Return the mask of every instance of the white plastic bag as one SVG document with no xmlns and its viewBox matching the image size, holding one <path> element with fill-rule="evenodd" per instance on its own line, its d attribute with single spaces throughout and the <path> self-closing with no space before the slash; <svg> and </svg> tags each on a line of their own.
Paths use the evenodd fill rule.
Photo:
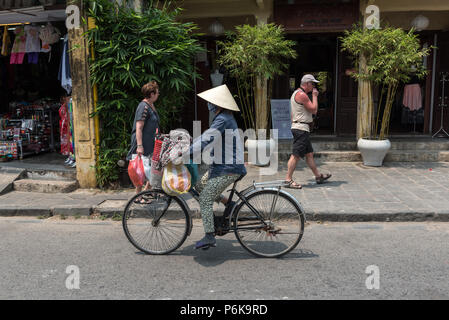
<svg viewBox="0 0 449 320">
<path fill-rule="evenodd" d="M 151 170 L 150 185 L 154 188 L 160 188 L 163 186 L 161 185 L 163 174 L 162 170 L 160 170 L 156 169 L 157 163 L 157 161 L 153 160 L 151 160 Z"/>
</svg>

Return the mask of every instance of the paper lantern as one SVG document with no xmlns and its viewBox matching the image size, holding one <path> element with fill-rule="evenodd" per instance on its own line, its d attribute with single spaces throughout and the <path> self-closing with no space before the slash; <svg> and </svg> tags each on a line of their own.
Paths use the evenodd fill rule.
<svg viewBox="0 0 449 320">
<path fill-rule="evenodd" d="M 219 35 L 223 33 L 224 32 L 224 28 L 222 24 L 216 19 L 209 27 L 209 31 L 213 34 L 215 35 Z"/>
<path fill-rule="evenodd" d="M 421 31 L 425 29 L 429 26 L 429 19 L 426 17 L 422 15 L 419 15 L 413 19 L 411 23 L 411 26 L 415 28 L 417 31 Z"/>
</svg>

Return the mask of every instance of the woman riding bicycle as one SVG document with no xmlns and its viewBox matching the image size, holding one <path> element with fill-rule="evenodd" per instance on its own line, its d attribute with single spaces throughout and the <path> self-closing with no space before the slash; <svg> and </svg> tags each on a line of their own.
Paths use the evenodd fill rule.
<svg viewBox="0 0 449 320">
<path fill-rule="evenodd" d="M 247 174 L 244 164 L 244 152 L 242 142 L 235 130 L 239 130 L 232 111 L 240 111 L 226 84 L 203 92 L 197 95 L 208 102 L 208 109 L 215 114 L 213 121 L 209 129 L 194 141 L 190 149 L 190 155 L 202 152 L 204 148 L 212 143 L 216 144 L 210 153 L 213 161 L 207 173 L 202 177 L 200 181 L 195 187 L 200 194 L 199 200 L 202 219 L 205 232 L 205 236 L 195 244 L 196 249 L 202 248 L 205 249 L 216 246 L 214 221 L 213 204 L 214 201 L 220 201 L 225 204 L 229 201 L 222 194 L 226 188 L 233 183 L 240 177 Z M 217 138 L 221 136 L 221 139 L 214 139 L 214 135 Z"/>
</svg>

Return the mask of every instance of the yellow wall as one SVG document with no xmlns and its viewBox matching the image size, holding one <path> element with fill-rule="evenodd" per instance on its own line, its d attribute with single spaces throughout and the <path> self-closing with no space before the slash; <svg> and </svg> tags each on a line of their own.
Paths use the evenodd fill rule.
<svg viewBox="0 0 449 320">
<path fill-rule="evenodd" d="M 273 0 L 184 0 L 182 6 L 184 10 L 180 17 L 181 20 L 188 21 L 192 21 L 198 24 L 200 28 L 200 32 L 209 34 L 208 26 L 217 18 L 227 31 L 231 29 L 236 25 L 248 23 L 253 24 L 259 21 L 271 21 L 273 10 Z M 410 23 L 418 14 L 422 14 L 429 18 L 430 24 L 427 30 L 449 30 L 449 0 L 360 0 L 360 9 L 363 14 L 367 5 L 373 4 L 379 6 L 381 18 L 384 22 L 396 27 L 400 27 L 406 29 L 410 29 Z"/>
<path fill-rule="evenodd" d="M 399 27 L 407 30 L 411 28 L 411 23 L 414 18 L 419 15 L 425 15 L 429 20 L 429 25 L 426 30 L 449 30 L 449 0 L 360 0 L 360 9 L 362 14 L 364 14 L 366 6 L 373 4 L 379 7 L 380 11 L 380 17 L 383 25 L 389 25 L 395 27 Z"/>
<path fill-rule="evenodd" d="M 216 19 L 225 27 L 225 30 L 232 30 L 236 25 L 245 24 L 254 24 L 260 22 L 268 22 L 273 12 L 273 0 L 185 0 L 182 5 L 183 11 L 180 16 L 180 20 L 187 21 L 192 21 L 198 24 L 201 29 L 200 32 L 210 34 L 208 28 L 212 22 Z"/>
<path fill-rule="evenodd" d="M 199 28 L 198 32 L 203 33 L 207 35 L 210 34 L 209 28 L 212 23 L 217 19 L 219 23 L 223 25 L 225 31 L 234 31 L 235 26 L 240 25 L 246 24 L 253 25 L 256 23 L 255 17 L 250 15 L 245 16 L 228 17 L 214 18 L 198 18 L 186 19 L 186 21 L 194 22 Z"/>
<path fill-rule="evenodd" d="M 417 16 L 421 14 L 429 19 L 429 25 L 425 30 L 438 30 L 449 31 L 449 11 L 422 11 L 420 12 L 391 12 L 381 13 L 381 20 L 383 21 L 382 25 L 389 25 L 407 30 L 411 28 L 411 23 L 413 19 Z"/>
<path fill-rule="evenodd" d="M 449 0 L 361 0 L 361 6 L 363 9 L 363 2 L 368 2 L 368 4 L 373 4 L 379 6 L 381 12 L 392 12 L 415 11 L 449 11 Z"/>
</svg>

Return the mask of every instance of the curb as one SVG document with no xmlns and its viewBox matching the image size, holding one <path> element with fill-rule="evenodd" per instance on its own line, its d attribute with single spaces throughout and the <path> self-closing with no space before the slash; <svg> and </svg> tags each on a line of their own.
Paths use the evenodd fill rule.
<svg viewBox="0 0 449 320">
<path fill-rule="evenodd" d="M 306 213 L 306 220 L 311 221 L 347 222 L 421 222 L 425 221 L 444 222 L 449 222 L 449 212 L 439 213 L 431 213 L 427 212 L 410 212 L 388 213 L 337 213 L 333 214 L 328 212 L 324 213 L 318 213 L 310 214 Z"/>
<path fill-rule="evenodd" d="M 415 212 L 377 213 L 363 213 L 359 212 L 349 213 L 338 213 L 324 212 L 306 213 L 306 221 L 313 221 L 346 222 L 421 222 L 425 221 L 444 222 L 449 222 L 449 210 L 442 212 L 431 212 L 427 211 L 419 212 Z M 98 208 L 97 206 L 85 207 L 70 207 L 37 208 L 22 208 L 18 207 L 4 208 L 0 208 L 0 217 L 23 216 L 35 217 L 42 216 L 52 216 L 56 215 L 75 216 L 73 215 L 89 216 L 93 214 L 99 214 L 110 218 L 116 215 L 122 215 L 124 208 Z M 191 209 L 191 215 L 193 219 L 200 219 L 199 210 Z"/>
</svg>

